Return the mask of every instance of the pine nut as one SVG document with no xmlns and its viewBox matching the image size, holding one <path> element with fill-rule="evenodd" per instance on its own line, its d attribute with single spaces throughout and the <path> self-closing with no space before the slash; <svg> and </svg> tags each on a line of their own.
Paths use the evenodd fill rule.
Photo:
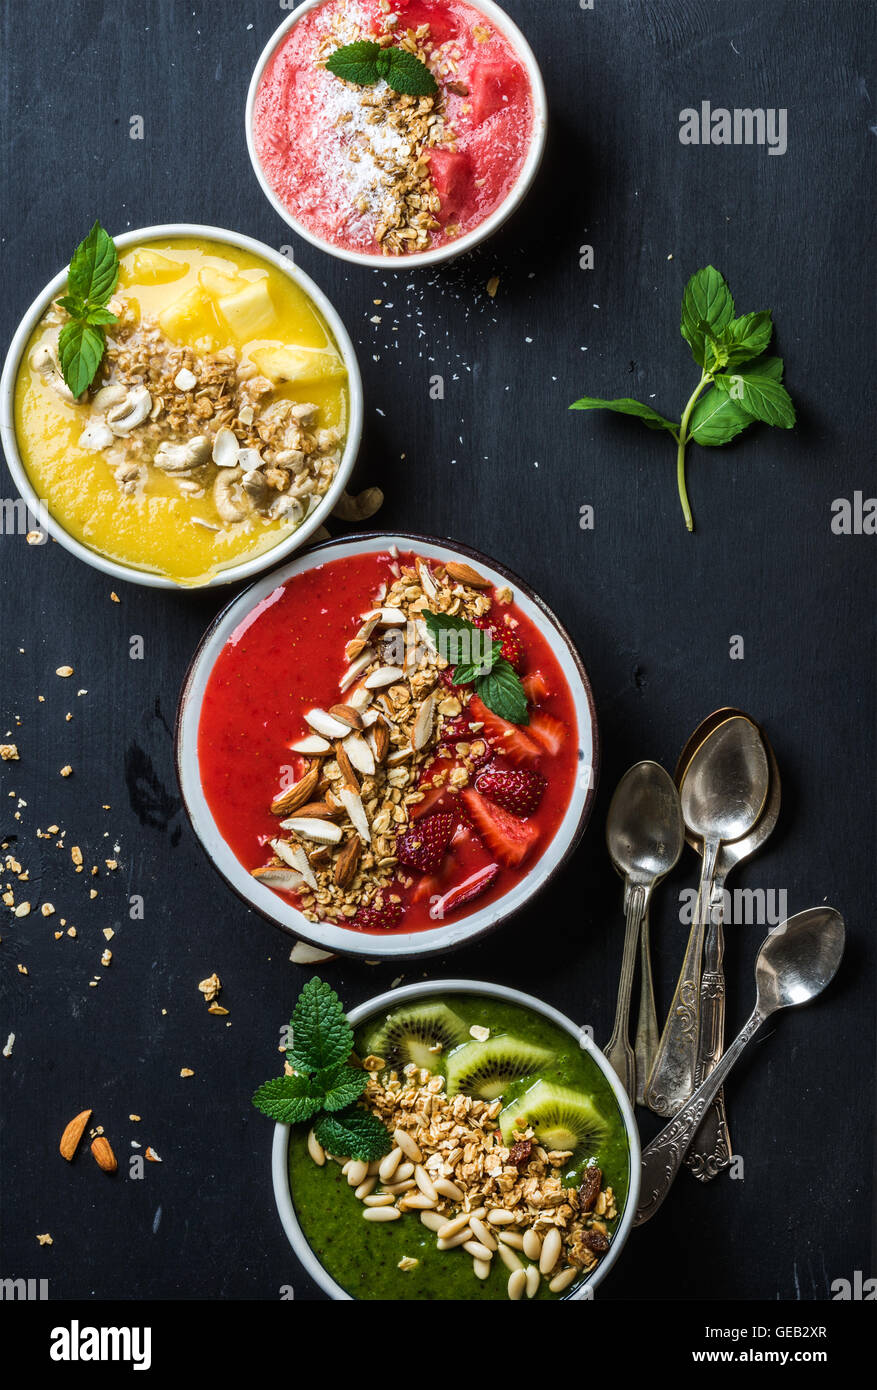
<svg viewBox="0 0 877 1390">
<path fill-rule="evenodd" d="M 409 1195 L 403 1196 L 399 1205 L 405 1209 L 434 1209 L 436 1205 L 436 1200 L 423 1193 L 416 1192 Z"/>
<path fill-rule="evenodd" d="M 360 1160 L 352 1160 L 346 1170 L 348 1184 L 353 1187 L 358 1187 L 367 1177 L 368 1164 Z"/>
<path fill-rule="evenodd" d="M 475 1239 L 463 1243 L 463 1248 L 474 1257 L 489 1261 L 492 1257 L 492 1251 Z"/>
<path fill-rule="evenodd" d="M 543 1240 L 542 1250 L 539 1260 L 539 1270 L 544 1275 L 549 1275 L 554 1268 L 560 1255 L 562 1243 L 560 1231 L 555 1227 L 551 1227 Z"/>
<path fill-rule="evenodd" d="M 469 1213 L 464 1213 L 443 1224 L 438 1233 L 441 1239 L 449 1239 L 468 1226 L 470 1219 Z"/>
<path fill-rule="evenodd" d="M 415 1141 L 406 1131 L 397 1128 L 394 1132 L 393 1136 L 395 1143 L 412 1162 L 417 1163 L 422 1162 L 423 1155 L 421 1149 Z"/>
<path fill-rule="evenodd" d="M 542 1241 L 540 1235 L 532 1228 L 526 1231 L 523 1237 L 523 1250 L 527 1257 L 531 1260 L 538 1263 L 542 1249 Z"/>
<path fill-rule="evenodd" d="M 367 1177 L 355 1190 L 355 1195 L 358 1200 L 362 1201 L 373 1192 L 377 1184 L 377 1177 Z"/>
<path fill-rule="evenodd" d="M 498 1236 L 499 1241 L 504 1245 L 514 1250 L 523 1250 L 524 1246 L 524 1238 L 516 1231 L 501 1231 Z"/>
<path fill-rule="evenodd" d="M 478 1279 L 483 1280 L 487 1279 L 490 1273 L 491 1266 L 489 1262 L 475 1258 L 473 1261 L 475 1274 Z"/>
<path fill-rule="evenodd" d="M 394 1180 L 398 1182 L 413 1178 L 415 1173 L 415 1165 L 410 1162 L 403 1162 L 398 1166 L 394 1175 Z"/>
<path fill-rule="evenodd" d="M 494 1225 L 505 1225 L 514 1223 L 515 1218 L 513 1213 L 504 1209 L 496 1208 L 489 1211 L 487 1217 L 488 1222 Z"/>
<path fill-rule="evenodd" d="M 453 1200 L 463 1202 L 465 1194 L 455 1183 L 446 1178 L 438 1178 L 434 1180 L 434 1185 L 438 1193 Z"/>
<path fill-rule="evenodd" d="M 436 1204 L 440 1195 L 425 1169 L 422 1165 L 417 1165 L 414 1170 L 414 1177 L 417 1185 L 423 1194 L 429 1198 Z"/>
<path fill-rule="evenodd" d="M 372 1206 L 367 1208 L 362 1212 L 365 1220 L 377 1222 L 386 1222 L 398 1219 L 403 1215 L 396 1206 L 388 1206 L 378 1207 Z"/>
<path fill-rule="evenodd" d="M 350 1159 L 342 1160 L 338 1160 L 342 1166 L 341 1168 L 342 1174 L 346 1176 L 349 1171 L 351 1164 L 354 1161 Z"/>
<path fill-rule="evenodd" d="M 487 1225 L 482 1221 L 476 1217 L 472 1216 L 469 1223 L 477 1239 L 491 1252 L 495 1252 L 497 1248 L 497 1242 Z"/>
<path fill-rule="evenodd" d="M 379 1172 L 382 1160 L 374 1160 L 368 1163 L 368 1177 L 379 1175 Z"/>
<path fill-rule="evenodd" d="M 385 1207 L 395 1204 L 395 1197 L 389 1193 L 377 1193 L 375 1194 L 366 1196 L 363 1200 L 365 1207 Z"/>
<path fill-rule="evenodd" d="M 307 1142 L 307 1146 L 308 1152 L 313 1161 L 319 1166 L 323 1166 L 326 1161 L 326 1153 L 323 1147 L 316 1138 L 313 1129 L 308 1133 Z"/>
<path fill-rule="evenodd" d="M 576 1276 L 577 1270 L 573 1267 L 568 1267 L 563 1270 L 552 1278 L 549 1284 L 550 1291 L 556 1293 L 563 1291 L 572 1283 Z"/>
<path fill-rule="evenodd" d="M 438 1249 L 443 1250 L 453 1249 L 466 1244 L 467 1241 L 473 1240 L 473 1233 L 468 1226 L 450 1238 L 445 1238 L 439 1237 L 437 1243 Z"/>
<path fill-rule="evenodd" d="M 505 1243 L 498 1246 L 498 1255 L 507 1268 L 513 1272 L 523 1270 L 523 1264 L 516 1254 L 514 1250 L 509 1248 Z"/>
<path fill-rule="evenodd" d="M 402 1157 L 402 1150 L 396 1147 L 385 1157 L 380 1161 L 378 1172 L 382 1182 L 386 1183 L 393 1177 L 400 1162 Z"/>
<path fill-rule="evenodd" d="M 527 1276 L 524 1268 L 519 1268 L 510 1274 L 508 1282 L 508 1298 L 514 1301 L 520 1300 L 523 1296 L 527 1285 Z"/>
<path fill-rule="evenodd" d="M 395 1195 L 398 1195 L 411 1190 L 416 1186 L 412 1178 L 408 1180 L 392 1184 L 384 1184 L 384 1190 Z"/>
<path fill-rule="evenodd" d="M 446 1217 L 438 1212 L 427 1210 L 423 1210 L 420 1214 L 421 1222 L 429 1229 L 437 1233 L 440 1228 L 446 1224 Z"/>
<path fill-rule="evenodd" d="M 538 1291 L 540 1283 L 540 1274 L 537 1266 L 531 1265 L 526 1268 L 526 1291 L 528 1299 L 532 1299 Z"/>
</svg>

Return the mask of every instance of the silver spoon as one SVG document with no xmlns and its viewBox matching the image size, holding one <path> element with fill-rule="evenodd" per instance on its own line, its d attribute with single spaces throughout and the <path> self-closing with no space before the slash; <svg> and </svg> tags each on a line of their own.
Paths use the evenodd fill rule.
<svg viewBox="0 0 877 1390">
<path fill-rule="evenodd" d="M 781 804 L 781 779 L 776 757 L 764 731 L 759 729 L 769 763 L 770 786 L 763 811 L 750 833 L 739 840 L 722 844 L 718 856 L 712 896 L 713 909 L 704 947 L 701 999 L 700 1039 L 695 1081 L 696 1086 L 712 1071 L 724 1049 L 725 990 L 723 964 L 724 942 L 723 924 L 725 880 L 735 865 L 757 852 L 769 837 L 776 825 Z M 709 1181 L 730 1164 L 732 1151 L 723 1090 L 720 1090 L 705 1114 L 685 1161 L 694 1177 L 701 1181 Z M 676 785 L 680 786 L 696 749 L 719 725 L 732 716 L 748 717 L 738 710 L 726 708 L 715 712 L 700 724 L 684 748 L 675 771 Z M 702 853 L 702 842 L 688 831 L 686 839 L 698 853 Z"/>
<path fill-rule="evenodd" d="M 648 938 L 648 905 L 655 884 L 677 864 L 684 842 L 684 828 L 678 791 L 669 774 L 655 762 L 643 761 L 629 769 L 618 784 L 609 808 L 606 830 L 607 847 L 616 870 L 625 878 L 624 904 L 626 919 L 622 965 L 613 1033 L 604 1051 L 631 1097 L 642 1100 L 643 1088 L 653 1063 L 658 1036 Z M 635 1052 L 629 1041 L 629 1013 L 632 982 L 638 940 L 641 954 L 641 996 Z"/>
<path fill-rule="evenodd" d="M 807 1003 L 821 993 L 834 977 L 842 957 L 845 935 L 843 917 L 833 908 L 821 906 L 801 912 L 774 930 L 761 945 L 756 962 L 756 1003 L 752 1014 L 715 1068 L 690 1099 L 642 1153 L 641 1195 L 633 1225 L 640 1225 L 652 1217 L 664 1201 L 705 1112 L 747 1044 L 768 1017 L 780 1009 Z"/>
<path fill-rule="evenodd" d="M 681 799 L 685 825 L 703 841 L 703 858 L 698 903 L 676 989 L 646 1091 L 647 1105 L 661 1115 L 674 1114 L 694 1090 L 700 1029 L 700 1002 L 703 944 L 710 911 L 712 885 L 721 843 L 739 839 L 750 832 L 763 810 L 769 787 L 768 759 L 758 730 L 746 717 L 735 716 L 720 724 L 694 753 L 684 780 Z"/>
</svg>

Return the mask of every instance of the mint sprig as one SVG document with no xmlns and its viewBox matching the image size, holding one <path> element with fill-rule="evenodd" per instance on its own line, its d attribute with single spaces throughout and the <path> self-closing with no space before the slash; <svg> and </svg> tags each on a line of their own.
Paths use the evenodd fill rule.
<svg viewBox="0 0 877 1390">
<path fill-rule="evenodd" d="M 690 440 L 707 447 L 717 447 L 729 442 L 755 421 L 782 428 L 791 428 L 795 422 L 795 407 L 782 383 L 783 359 L 764 356 L 773 334 L 771 311 L 761 311 L 734 318 L 735 305 L 725 278 L 710 265 L 691 276 L 682 298 L 681 333 L 689 345 L 696 364 L 701 368 L 701 378 L 685 407 L 678 426 L 645 404 L 626 398 L 611 400 L 585 396 L 569 407 L 575 410 L 605 409 L 639 417 L 650 429 L 667 430 L 677 443 L 677 486 L 688 531 L 694 530 L 685 477 L 685 451 Z"/>
<path fill-rule="evenodd" d="M 529 723 L 526 693 L 517 673 L 508 661 L 501 656 L 502 642 L 491 638 L 489 647 L 485 650 L 486 631 L 458 616 L 424 610 L 423 617 L 437 652 L 454 668 L 453 679 L 457 685 L 472 685 L 484 704 L 507 722 L 524 725 Z"/>
<path fill-rule="evenodd" d="M 361 86 L 371 86 L 383 78 L 389 87 L 401 94 L 416 96 L 432 95 L 438 91 L 438 84 L 428 67 L 412 53 L 399 47 L 383 47 L 374 41 L 360 40 L 341 47 L 333 52 L 326 64 L 328 70 L 342 80 Z"/>
<path fill-rule="evenodd" d="M 330 985 L 315 977 L 306 983 L 294 1008 L 291 1022 L 292 1044 L 285 1054 L 295 1073 L 272 1078 L 259 1087 L 252 1098 L 255 1108 L 283 1125 L 313 1120 L 316 1137 L 333 1154 L 370 1161 L 388 1152 L 391 1146 L 388 1132 L 378 1117 L 357 1103 L 367 1083 L 367 1073 L 350 1063 L 354 1036 L 339 998 Z"/>
<path fill-rule="evenodd" d="M 74 251 L 68 271 L 67 293 L 56 301 L 71 316 L 60 332 L 58 346 L 60 366 L 64 380 L 76 398 L 93 383 L 105 351 L 105 326 L 117 322 L 117 317 L 105 307 L 115 291 L 119 274 L 119 259 L 114 242 L 97 220 L 90 232 Z"/>
</svg>

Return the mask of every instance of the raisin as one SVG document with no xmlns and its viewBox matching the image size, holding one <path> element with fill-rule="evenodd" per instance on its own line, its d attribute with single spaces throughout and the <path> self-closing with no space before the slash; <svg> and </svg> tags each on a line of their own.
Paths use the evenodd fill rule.
<svg viewBox="0 0 877 1390">
<path fill-rule="evenodd" d="M 509 1163 L 514 1165 L 520 1168 L 524 1164 L 529 1160 L 532 1150 L 532 1141 L 526 1139 L 515 1142 L 509 1153 Z"/>
<path fill-rule="evenodd" d="M 592 1166 L 586 1169 L 584 1178 L 579 1188 L 579 1204 L 582 1211 L 590 1211 L 594 1206 L 602 1185 L 602 1170 L 596 1166 Z"/>
<path fill-rule="evenodd" d="M 581 1234 L 580 1240 L 582 1245 L 593 1253 L 602 1255 L 609 1250 L 609 1242 L 605 1235 L 598 1231 L 594 1230 L 587 1230 Z"/>
</svg>

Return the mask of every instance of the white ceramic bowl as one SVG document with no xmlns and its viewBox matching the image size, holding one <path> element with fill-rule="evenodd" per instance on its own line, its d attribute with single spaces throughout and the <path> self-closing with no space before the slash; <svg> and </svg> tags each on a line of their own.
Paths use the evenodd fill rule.
<svg viewBox="0 0 877 1390">
<path fill-rule="evenodd" d="M 254 171 L 264 193 L 278 215 L 303 238 L 326 253 L 344 260 L 366 266 L 403 272 L 448 261 L 470 250 L 493 234 L 520 205 L 534 181 L 543 157 L 547 137 L 548 113 L 546 93 L 540 69 L 531 47 L 522 33 L 502 8 L 491 0 L 466 0 L 471 7 L 481 12 L 504 33 L 525 69 L 532 94 L 534 117 L 530 146 L 518 179 L 506 198 L 494 212 L 473 230 L 453 242 L 430 250 L 396 257 L 360 252 L 340 247 L 307 228 L 278 197 L 266 177 L 256 152 L 253 135 L 253 116 L 257 91 L 263 74 L 277 47 L 303 15 L 323 4 L 326 0 L 304 0 L 275 31 L 259 58 L 250 83 L 245 114 L 247 148 Z"/>
<path fill-rule="evenodd" d="M 347 438 L 337 474 L 320 504 L 297 530 L 263 553 L 223 569 L 203 585 L 181 585 L 172 578 L 104 557 L 69 534 L 38 498 L 19 453 L 14 426 L 14 395 L 19 366 L 32 332 L 52 301 L 66 288 L 68 268 L 60 272 L 40 294 L 25 314 L 12 340 L 0 380 L 0 439 L 12 479 L 31 512 L 57 541 L 77 557 L 115 579 L 160 588 L 199 590 L 249 579 L 296 551 L 327 519 L 345 488 L 358 455 L 363 423 L 363 389 L 354 346 L 336 310 L 314 281 L 279 252 L 245 235 L 219 228 L 182 223 L 162 225 L 127 232 L 113 239 L 120 252 L 133 245 L 176 238 L 187 238 L 224 242 L 258 256 L 288 276 L 308 295 L 322 314 L 341 352 L 348 375 L 349 415 Z"/>
<path fill-rule="evenodd" d="M 629 1187 L 626 1202 L 608 1252 L 591 1276 L 565 1296 L 569 1301 L 589 1299 L 617 1260 L 631 1230 L 639 1198 L 641 1155 L 639 1134 L 632 1107 L 620 1081 L 603 1054 L 582 1030 L 558 1010 L 525 993 L 500 985 L 458 979 L 421 982 L 389 991 L 351 1010 L 347 1016 L 354 1028 L 370 1017 L 403 1002 L 432 995 L 478 994 L 512 1003 L 541 1015 L 570 1035 L 586 1050 L 609 1082 L 624 1120 L 629 1148 Z M 290 1189 L 288 1162 L 289 1126 L 276 1124 L 272 1152 L 272 1174 L 275 1199 L 284 1230 L 297 1257 L 309 1275 L 332 1300 L 355 1301 L 323 1268 L 307 1241 L 297 1218 Z"/>
<path fill-rule="evenodd" d="M 291 563 L 256 582 L 221 612 L 207 631 L 193 658 L 181 695 L 176 730 L 177 770 L 185 806 L 195 831 L 213 865 L 245 902 L 294 936 L 326 951 L 375 959 L 423 956 L 456 948 L 495 928 L 531 901 L 570 856 L 589 820 L 598 777 L 598 738 L 595 709 L 587 674 L 568 634 L 548 607 L 517 577 L 474 550 L 432 538 L 400 533 L 356 535 L 314 547 Z M 217 657 L 235 628 L 268 594 L 297 575 L 338 557 L 386 550 L 393 545 L 439 561 L 470 560 L 497 586 L 509 584 L 522 611 L 543 631 L 551 633 L 553 650 L 571 690 L 577 719 L 579 772 L 569 806 L 553 840 L 523 878 L 505 896 L 459 919 L 425 930 L 362 934 L 325 922 L 312 923 L 294 906 L 257 880 L 237 860 L 217 827 L 202 789 L 197 754 L 198 728 L 205 689 Z"/>
</svg>

